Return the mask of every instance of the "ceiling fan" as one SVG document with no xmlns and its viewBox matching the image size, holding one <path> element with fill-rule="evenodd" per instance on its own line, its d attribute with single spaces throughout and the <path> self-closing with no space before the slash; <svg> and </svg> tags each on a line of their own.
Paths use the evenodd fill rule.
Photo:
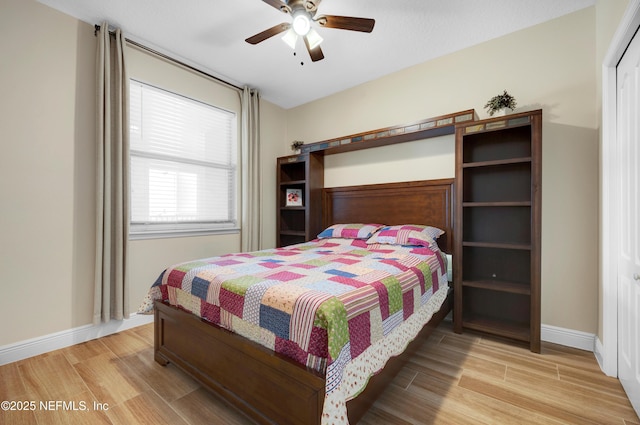
<svg viewBox="0 0 640 425">
<path fill-rule="evenodd" d="M 312 22 L 316 23 L 319 27 L 331 28 L 371 33 L 375 24 L 375 19 L 328 15 L 321 15 L 315 18 L 316 13 L 321 0 L 261 0 L 269 5 L 283 12 L 292 16 L 292 22 L 279 24 L 246 39 L 246 42 L 254 45 L 281 33 L 286 32 L 282 38 L 290 47 L 295 48 L 298 37 L 302 37 L 312 60 L 318 61 L 324 58 L 320 45 L 323 39 L 313 27 Z"/>
</svg>

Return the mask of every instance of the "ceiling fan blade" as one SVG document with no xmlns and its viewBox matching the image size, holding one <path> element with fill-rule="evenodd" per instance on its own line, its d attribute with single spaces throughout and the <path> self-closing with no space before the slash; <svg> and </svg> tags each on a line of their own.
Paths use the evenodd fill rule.
<svg viewBox="0 0 640 425">
<path fill-rule="evenodd" d="M 248 38 L 245 40 L 247 43 L 255 45 L 267 39 L 285 31 L 289 29 L 292 26 L 288 23 L 282 23 L 277 25 Z"/>
<path fill-rule="evenodd" d="M 370 33 L 373 29 L 375 24 L 375 20 L 368 18 L 362 18 L 342 16 L 327 15 L 323 15 L 314 20 L 320 25 L 324 27 L 364 32 Z"/>
<path fill-rule="evenodd" d="M 291 13 L 291 11 L 290 7 L 286 4 L 279 0 L 262 0 L 262 1 L 275 8 L 285 13 Z"/>
<path fill-rule="evenodd" d="M 313 49 L 310 48 L 310 45 L 307 36 L 304 36 L 304 42 L 307 49 L 313 62 L 315 62 L 324 59 L 324 56 L 320 46 L 318 46 Z"/>
</svg>

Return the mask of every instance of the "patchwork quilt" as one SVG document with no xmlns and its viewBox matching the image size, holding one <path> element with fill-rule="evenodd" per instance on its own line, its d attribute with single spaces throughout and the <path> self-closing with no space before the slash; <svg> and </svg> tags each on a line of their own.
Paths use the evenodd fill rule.
<svg viewBox="0 0 640 425">
<path fill-rule="evenodd" d="M 339 423 L 333 418 L 346 418 L 346 399 L 357 395 L 370 375 L 380 370 L 390 355 L 398 354 L 410 340 L 387 341 L 388 336 L 415 313 L 422 310 L 436 292 L 440 303 L 444 300 L 447 285 L 446 258 L 437 247 L 369 244 L 363 239 L 328 238 L 282 248 L 227 255 L 194 261 L 172 266 L 161 273 L 149 292 L 149 300 L 160 299 L 290 357 L 302 364 L 324 373 L 326 377 L 326 397 L 322 423 Z M 398 349 L 373 363 L 380 365 L 345 387 L 345 371 L 354 360 L 360 358 L 361 363 L 372 363 L 367 356 L 388 351 L 396 343 Z M 439 303 L 429 310 L 431 314 L 439 309 Z M 425 323 L 418 323 L 418 331 Z"/>
</svg>

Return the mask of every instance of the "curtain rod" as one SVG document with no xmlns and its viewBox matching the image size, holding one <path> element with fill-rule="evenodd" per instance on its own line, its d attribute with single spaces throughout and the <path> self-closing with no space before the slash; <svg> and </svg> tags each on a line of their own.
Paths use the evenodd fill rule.
<svg viewBox="0 0 640 425">
<path fill-rule="evenodd" d="M 142 44 L 125 37 L 125 41 L 130 44 L 155 55 L 193 71 L 203 75 L 227 86 L 235 89 L 241 92 L 244 89 L 220 78 L 212 75 L 193 66 L 176 59 Z M 96 24 L 94 27 L 94 36 L 97 36 L 98 31 L 100 30 L 101 26 Z M 109 31 L 110 34 L 115 34 L 114 31 Z"/>
</svg>

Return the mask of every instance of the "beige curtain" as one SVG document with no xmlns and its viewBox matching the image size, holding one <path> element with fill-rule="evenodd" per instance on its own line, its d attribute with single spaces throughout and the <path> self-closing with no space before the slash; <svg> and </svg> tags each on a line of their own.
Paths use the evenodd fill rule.
<svg viewBox="0 0 640 425">
<path fill-rule="evenodd" d="M 108 24 L 104 22 L 98 31 L 97 66 L 97 193 L 96 263 L 95 268 L 94 323 L 107 322 L 112 319 L 119 320 L 129 317 L 127 273 L 128 274 L 127 249 L 129 226 L 129 146 L 128 103 L 128 79 L 125 66 L 124 53 L 125 40 L 120 30 L 115 31 L 115 40 L 110 37 Z"/>
<path fill-rule="evenodd" d="M 253 251 L 261 249 L 261 194 L 262 190 L 261 184 L 260 149 L 259 132 L 260 128 L 259 115 L 259 92 L 245 86 L 242 93 L 241 143 L 242 159 L 242 189 L 241 248 L 242 252 Z"/>
</svg>

